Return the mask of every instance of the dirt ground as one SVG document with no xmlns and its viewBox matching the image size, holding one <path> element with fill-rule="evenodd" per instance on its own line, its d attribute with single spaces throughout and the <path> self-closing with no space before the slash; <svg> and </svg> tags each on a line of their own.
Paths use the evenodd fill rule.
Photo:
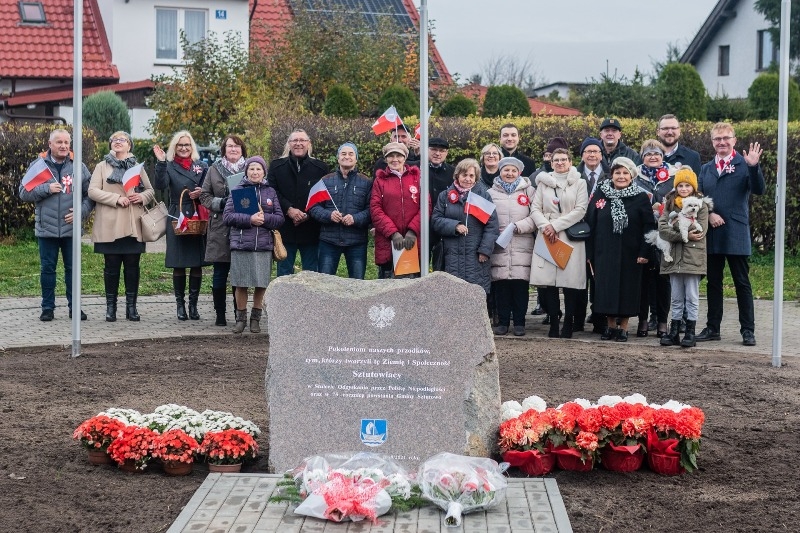
<svg viewBox="0 0 800 533">
<path fill-rule="evenodd" d="M 698 472 L 671 479 L 643 470 L 628 475 L 599 470 L 584 474 L 555 471 L 574 532 L 678 531 L 711 532 L 797 531 L 800 520 L 800 454 L 796 453 L 800 436 L 800 364 L 790 357 L 782 369 L 771 368 L 768 358 L 655 347 L 645 350 L 627 344 L 527 339 L 497 339 L 503 401 L 537 394 L 553 405 L 579 397 L 595 399 L 604 394 L 642 393 L 653 403 L 674 399 L 701 407 L 707 413 Z M 11 350 L 0 354 L 0 531 L 49 532 L 165 532 L 206 476 L 205 467 L 197 467 L 189 477 L 173 478 L 161 475 L 157 467 L 143 475 L 128 475 L 111 466 L 90 467 L 84 450 L 70 435 L 79 422 L 110 406 L 126 407 L 148 412 L 162 403 L 180 403 L 202 411 L 207 408 L 230 411 L 266 428 L 263 378 L 266 364 L 265 337 L 247 335 L 238 340 L 226 335 L 218 338 L 205 337 L 83 346 L 83 356 L 72 361 L 65 350 L 53 348 Z M 266 471 L 267 435 L 261 435 L 262 455 L 250 471 Z"/>
</svg>

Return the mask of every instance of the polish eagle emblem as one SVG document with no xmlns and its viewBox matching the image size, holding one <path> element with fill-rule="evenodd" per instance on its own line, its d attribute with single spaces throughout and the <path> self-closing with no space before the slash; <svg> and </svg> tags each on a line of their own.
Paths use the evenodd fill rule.
<svg viewBox="0 0 800 533">
<path fill-rule="evenodd" d="M 395 311 L 393 307 L 380 304 L 380 306 L 372 306 L 369 310 L 368 315 L 374 327 L 379 328 L 384 328 L 390 325 L 395 315 Z"/>
</svg>

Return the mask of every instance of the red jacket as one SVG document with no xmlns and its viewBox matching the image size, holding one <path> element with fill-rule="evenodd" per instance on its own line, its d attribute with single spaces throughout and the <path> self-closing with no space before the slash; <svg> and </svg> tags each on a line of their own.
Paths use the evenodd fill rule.
<svg viewBox="0 0 800 533">
<path fill-rule="evenodd" d="M 373 225 L 375 229 L 375 261 L 376 265 L 391 263 L 392 259 L 391 246 L 391 236 L 398 231 L 403 237 L 410 228 L 418 237 L 421 232 L 420 203 L 420 169 L 413 166 L 405 166 L 402 177 L 397 176 L 387 169 L 379 169 L 373 184 L 370 203 L 370 212 Z M 431 205 L 429 200 L 429 215 Z"/>
</svg>

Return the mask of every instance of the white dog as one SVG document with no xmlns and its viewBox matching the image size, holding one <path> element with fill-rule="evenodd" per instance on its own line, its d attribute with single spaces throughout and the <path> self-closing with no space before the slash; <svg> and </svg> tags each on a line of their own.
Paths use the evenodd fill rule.
<svg viewBox="0 0 800 533">
<path fill-rule="evenodd" d="M 709 210 L 713 209 L 713 204 L 710 198 L 705 198 L 701 199 L 693 196 L 690 196 L 683 199 L 681 212 L 671 212 L 669 216 L 669 224 L 673 226 L 677 222 L 681 237 L 684 243 L 689 242 L 689 231 L 695 231 L 702 234 L 703 228 L 697 221 L 697 216 L 704 202 L 708 205 Z M 671 248 L 671 243 L 663 239 L 659 235 L 657 230 L 646 233 L 645 238 L 647 242 L 657 247 L 663 254 L 664 261 L 672 263 L 673 259 L 670 252 Z"/>
</svg>

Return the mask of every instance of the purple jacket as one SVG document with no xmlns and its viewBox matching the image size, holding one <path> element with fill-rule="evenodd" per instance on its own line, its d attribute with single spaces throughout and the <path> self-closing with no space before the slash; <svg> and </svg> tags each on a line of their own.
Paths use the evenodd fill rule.
<svg viewBox="0 0 800 533">
<path fill-rule="evenodd" d="M 264 214 L 264 226 L 252 226 L 251 221 L 251 215 L 235 212 L 232 197 L 228 197 L 223 213 L 223 222 L 231 228 L 229 237 L 231 250 L 248 251 L 273 251 L 273 236 L 271 230 L 279 228 L 284 223 L 284 217 L 275 190 L 264 181 L 256 185 L 245 178 L 233 190 L 248 187 L 256 187 Z"/>
</svg>

